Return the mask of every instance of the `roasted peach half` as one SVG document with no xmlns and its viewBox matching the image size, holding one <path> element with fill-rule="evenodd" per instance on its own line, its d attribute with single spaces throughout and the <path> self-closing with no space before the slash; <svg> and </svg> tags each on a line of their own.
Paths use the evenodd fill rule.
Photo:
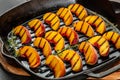
<svg viewBox="0 0 120 80">
<path fill-rule="evenodd" d="M 108 56 L 110 47 L 109 43 L 104 37 L 100 36 L 96 36 L 92 37 L 92 38 L 88 40 L 92 45 L 97 47 L 99 50 L 100 55 L 106 57 L 104 56 Z"/>
<path fill-rule="evenodd" d="M 62 50 L 64 48 L 65 44 L 64 38 L 61 36 L 61 34 L 55 31 L 48 31 L 50 32 L 46 32 L 45 37 L 46 40 L 51 43 L 55 44 L 54 50 L 55 48 L 56 52 L 58 50 Z"/>
<path fill-rule="evenodd" d="M 45 64 L 49 66 L 51 70 L 55 71 L 54 72 L 55 79 L 56 78 L 63 77 L 66 73 L 66 69 L 64 63 L 59 57 L 54 55 L 49 55 L 51 56 L 48 56 L 45 62 Z"/>
<path fill-rule="evenodd" d="M 87 16 L 84 21 L 85 21 L 96 28 L 96 31 L 101 34 L 103 34 L 106 30 L 106 25 L 104 21 L 101 17 L 94 15 L 89 15 L 91 16 Z"/>
<path fill-rule="evenodd" d="M 37 39 L 36 37 L 33 43 L 34 46 L 42 49 L 43 53 L 44 56 L 47 57 L 52 54 L 51 46 L 50 46 L 49 42 L 45 39 L 41 37 L 37 37 Z"/>
<path fill-rule="evenodd" d="M 79 54 L 73 50 L 66 50 L 62 52 L 57 55 L 64 61 L 69 61 L 71 65 L 72 69 L 72 70 L 76 72 L 81 71 L 82 67 L 82 60 Z"/>
<path fill-rule="evenodd" d="M 54 13 L 50 12 L 49 12 L 45 14 L 44 13 L 43 19 L 46 23 L 50 25 L 53 30 L 57 30 L 60 26 L 60 20 L 58 16 Z"/>
<path fill-rule="evenodd" d="M 25 46 L 21 47 L 18 51 L 18 54 L 22 57 L 27 58 L 30 66 L 30 68 L 37 68 L 40 64 L 41 61 L 38 53 L 33 47 L 29 46 Z"/>
<path fill-rule="evenodd" d="M 62 8 L 59 9 L 56 14 L 61 18 L 62 18 L 65 24 L 65 25 L 69 25 L 72 24 L 73 20 L 73 16 L 70 10 L 67 8 L 62 7 Z"/>
<path fill-rule="evenodd" d="M 95 34 L 93 28 L 91 27 L 92 26 L 87 23 L 88 22 L 81 21 L 77 21 L 79 22 L 76 22 L 73 24 L 74 28 L 74 30 L 84 34 L 89 37 L 95 36 L 93 35 Z"/>
<path fill-rule="evenodd" d="M 26 44 L 30 42 L 31 40 L 31 36 L 27 28 L 21 25 L 20 25 L 16 27 L 15 27 L 12 32 L 13 32 L 14 35 L 19 35 L 21 38 L 21 43 Z"/>
<path fill-rule="evenodd" d="M 38 19 L 34 19 L 29 22 L 28 23 L 29 27 L 34 29 L 35 33 L 36 36 L 39 37 L 44 35 L 45 31 L 45 27 L 43 23 L 41 23 L 43 22 Z"/>
<path fill-rule="evenodd" d="M 116 48 L 119 49 L 120 49 L 120 34 L 114 31 L 108 31 L 110 32 L 105 32 L 107 33 L 103 34 L 103 37 L 107 39 L 108 41 L 112 41 Z"/>
<path fill-rule="evenodd" d="M 92 65 L 96 64 L 96 63 L 98 60 L 98 55 L 96 49 L 92 46 L 93 45 L 88 42 L 82 41 L 84 42 L 80 43 L 79 47 L 78 47 L 80 51 L 80 52 L 84 53 L 85 59 L 87 64 Z"/>
<path fill-rule="evenodd" d="M 77 4 L 70 4 L 68 7 L 69 10 L 70 8 L 70 11 L 76 15 L 80 20 L 82 20 L 86 17 L 88 16 L 87 10 L 81 5 L 76 3 Z"/>
<path fill-rule="evenodd" d="M 65 36 L 69 39 L 70 45 L 72 45 L 77 44 L 79 40 L 78 35 L 73 29 L 69 27 L 64 26 L 62 27 L 57 31 L 63 36 Z"/>
</svg>

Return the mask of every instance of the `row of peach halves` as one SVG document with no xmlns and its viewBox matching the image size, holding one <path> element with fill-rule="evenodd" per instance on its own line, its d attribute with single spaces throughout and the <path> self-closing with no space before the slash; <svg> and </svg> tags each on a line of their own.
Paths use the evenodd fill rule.
<svg viewBox="0 0 120 80">
<path fill-rule="evenodd" d="M 110 46 L 108 41 L 112 41 L 116 48 L 119 49 L 120 49 L 120 36 L 117 32 L 111 31 L 104 33 L 106 30 L 106 25 L 103 19 L 100 17 L 96 15 L 89 15 L 89 17 L 86 10 L 82 5 L 78 4 L 71 4 L 66 8 L 62 7 L 56 13 L 49 12 L 45 14 L 44 14 L 43 18 L 44 22 L 50 25 L 51 29 L 51 31 L 45 31 L 45 27 L 43 23 L 38 19 L 34 19 L 27 23 L 29 27 L 34 29 L 35 35 L 36 37 L 34 41 L 33 40 L 33 45 L 38 48 L 42 49 L 43 53 L 43 54 L 46 58 L 46 60 L 45 64 L 49 66 L 54 72 L 54 74 L 56 78 L 64 76 L 66 72 L 65 65 L 63 61 L 67 61 L 70 62 L 72 70 L 73 71 L 77 72 L 81 71 L 82 67 L 82 60 L 78 52 L 75 51 L 71 49 L 65 50 L 63 50 L 65 45 L 65 41 L 63 37 L 64 36 L 68 38 L 69 42 L 70 45 L 74 45 L 78 44 L 78 48 L 80 52 L 84 54 L 85 58 L 87 64 L 92 65 L 96 64 L 98 60 L 98 54 L 94 46 L 98 48 L 99 50 L 99 54 L 104 57 L 107 56 L 108 56 L 109 52 Z M 24 57 L 28 59 L 29 64 L 31 68 L 35 68 L 39 66 L 41 61 L 38 52 L 33 47 L 29 46 L 23 46 L 15 53 L 18 54 L 22 57 Z M 31 35 L 26 27 L 25 27 L 21 25 L 19 26 L 18 26 L 14 29 L 13 30 L 14 35 L 19 35 L 21 38 L 21 42 L 22 44 L 26 44 L 30 42 L 31 40 Z M 80 33 L 78 32 L 85 34 L 85 36 L 91 37 L 88 41 L 84 41 L 79 44 L 78 43 L 79 42 L 79 38 L 77 33 Z M 56 55 L 52 55 L 51 45 L 50 43 L 56 44 L 55 45 L 54 50 L 57 51 L 63 51 L 56 56 Z M 73 17 L 72 13 L 76 15 L 81 21 L 73 22 Z M 65 24 L 65 26 L 60 27 L 60 18 L 62 19 Z M 97 28 L 94 30 L 103 36 L 95 36 L 95 33 L 92 27 Z M 72 24 L 73 23 L 73 24 L 74 29 L 68 26 Z"/>
</svg>

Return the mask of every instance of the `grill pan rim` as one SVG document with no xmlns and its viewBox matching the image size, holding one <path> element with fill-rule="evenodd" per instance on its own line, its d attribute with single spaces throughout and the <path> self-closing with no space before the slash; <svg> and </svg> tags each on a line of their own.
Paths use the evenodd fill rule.
<svg viewBox="0 0 120 80">
<path fill-rule="evenodd" d="M 4 53 L 3 49 L 4 49 L 3 45 L 4 47 L 4 42 L 1 38 L 2 44 L 2 49 L 1 50 L 3 55 L 7 56 L 7 57 L 15 59 L 21 66 L 24 66 L 20 64 L 19 60 L 18 60 L 14 57 L 10 55 L 8 55 L 5 53 Z M 61 79 L 61 80 L 67 78 L 65 79 L 70 78 L 69 76 L 67 77 L 58 78 Z M 74 76 L 70 76 L 72 77 L 80 75 L 79 73 L 77 74 L 75 74 Z M 48 79 L 49 78 L 40 77 L 44 79 Z M 115 27 L 112 23 L 111 25 Z M 33 74 L 35 74 L 31 72 L 31 71 L 29 72 Z M 108 19 L 107 21 L 109 22 Z M 119 31 L 118 29 L 117 32 Z M 54 79 L 57 80 L 59 79 Z M 98 15 L 98 14 L 97 13 L 97 15 Z"/>
</svg>

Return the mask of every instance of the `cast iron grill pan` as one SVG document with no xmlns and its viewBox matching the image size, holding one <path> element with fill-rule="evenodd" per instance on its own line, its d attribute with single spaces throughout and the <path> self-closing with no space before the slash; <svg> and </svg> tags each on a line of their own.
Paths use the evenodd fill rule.
<svg viewBox="0 0 120 80">
<path fill-rule="evenodd" d="M 64 62 L 66 67 L 66 75 L 60 78 L 58 78 L 59 79 L 63 80 L 64 79 L 70 79 L 70 78 L 79 76 L 80 78 L 80 75 L 85 74 L 85 75 L 93 71 L 97 71 L 96 70 L 104 68 L 107 65 L 113 63 L 118 59 L 120 55 L 120 51 L 116 49 L 115 48 L 112 43 L 111 45 L 110 43 L 110 52 L 108 56 L 104 58 L 99 55 L 99 58 L 97 64 L 91 66 L 86 64 L 84 56 L 80 53 L 79 50 L 74 48 L 73 50 L 78 51 L 81 57 L 82 57 L 82 61 L 83 65 L 82 71 L 78 72 L 74 72 L 71 70 L 71 66 L 70 63 L 66 62 Z M 26 26 L 29 31 L 31 35 L 32 39 L 31 43 L 27 45 L 29 45 L 35 48 L 36 48 L 39 53 L 41 60 L 41 64 L 38 68 L 34 69 L 30 69 L 29 66 L 28 62 L 24 59 L 23 59 L 16 57 L 16 58 L 20 64 L 33 74 L 43 79 L 48 79 L 46 80 L 53 79 L 57 79 L 57 78 L 54 78 L 54 74 L 52 70 L 47 66 L 45 65 L 45 61 L 46 59 L 42 53 L 43 52 L 39 49 L 33 46 L 33 43 L 34 39 L 36 38 L 33 30 L 28 27 L 28 23 L 29 21 L 26 22 L 21 25 Z M 119 30 L 111 23 L 105 18 L 98 14 L 88 9 L 87 8 L 88 14 L 92 14 L 97 15 L 103 18 L 106 23 L 107 27 L 106 32 L 109 31 L 114 31 L 119 32 Z M 52 30 L 49 25 L 44 22 L 43 19 L 42 20 L 44 14 L 41 15 L 37 17 L 34 18 L 40 19 L 43 22 L 45 26 L 46 32 Z M 19 37 L 18 36 L 16 41 L 15 39 L 15 43 L 18 45 L 14 48 L 17 50 L 22 46 L 24 46 L 21 42 Z M 90 39 L 83 34 L 79 33 L 78 33 L 79 35 L 79 42 L 81 42 Z M 8 48 L 10 52 L 10 53 L 14 53 L 13 50 L 13 48 L 10 44 Z M 68 44 L 69 46 L 69 43 L 67 39 L 65 39 L 65 48 L 67 48 Z M 73 23 L 79 20 L 78 19 L 74 14 L 73 14 L 74 19 Z M 10 31 L 8 35 L 8 40 L 12 39 L 11 38 L 12 33 Z M 65 25 L 63 21 L 61 19 L 60 23 L 60 27 L 64 25 Z M 52 53 L 55 54 L 55 52 L 53 48 L 54 48 L 54 45 L 52 45 Z M 95 33 L 95 35 L 99 35 L 101 34 Z M 55 13 L 57 12 L 55 11 L 50 11 Z M 13 54 L 10 55 L 14 56 Z M 71 27 L 73 26 L 71 25 L 70 25 Z"/>
</svg>

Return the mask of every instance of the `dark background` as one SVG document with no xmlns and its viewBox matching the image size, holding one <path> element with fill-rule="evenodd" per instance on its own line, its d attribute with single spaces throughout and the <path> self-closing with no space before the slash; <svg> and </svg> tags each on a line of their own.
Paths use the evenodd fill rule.
<svg viewBox="0 0 120 80">
<path fill-rule="evenodd" d="M 112 5 L 110 6 L 112 7 L 107 11 L 105 7 L 104 9 L 106 13 L 107 14 L 103 15 L 109 17 L 109 20 L 116 24 L 120 25 L 120 0 L 110 0 L 110 3 L 108 3 L 104 5 L 105 4 L 101 5 L 102 4 L 98 5 L 96 5 L 97 2 L 98 4 L 100 0 L 82 0 L 83 3 L 86 4 L 90 3 L 91 5 L 93 2 L 93 5 L 89 6 L 85 6 L 95 11 L 99 11 L 97 12 L 101 14 L 103 13 L 99 10 L 102 10 L 100 9 L 101 8 L 97 9 L 97 6 L 100 6 L 98 7 L 103 6 L 107 6 Z M 0 0 L 0 16 L 9 10 L 13 8 L 17 5 L 19 5 L 24 3 L 30 0 Z M 0 80 L 36 80 L 35 77 L 28 77 L 15 75 L 8 72 L 4 70 L 2 66 L 0 64 Z M 107 1 L 105 0 L 104 0 L 102 1 Z M 94 7 L 92 6 L 96 6 L 96 7 Z M 108 11 L 110 10 L 111 10 L 113 11 Z M 119 27 L 120 29 L 120 26 Z"/>
</svg>

